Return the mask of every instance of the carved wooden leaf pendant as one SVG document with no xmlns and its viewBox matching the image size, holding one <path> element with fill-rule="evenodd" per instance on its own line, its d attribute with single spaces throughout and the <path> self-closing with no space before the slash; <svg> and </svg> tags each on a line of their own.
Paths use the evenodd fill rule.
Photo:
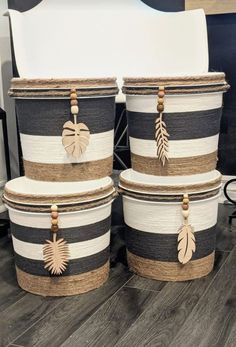
<svg viewBox="0 0 236 347">
<path fill-rule="evenodd" d="M 68 121 L 64 124 L 63 128 L 62 137 L 62 142 L 64 146 L 67 153 L 77 159 L 85 152 L 87 147 L 89 143 L 90 136 L 90 132 L 87 126 L 83 123 L 74 124 L 73 122 L 69 121 Z"/>
<path fill-rule="evenodd" d="M 53 237 L 53 241 L 47 240 L 45 241 L 47 242 L 43 247 L 43 256 L 45 264 L 44 268 L 48 270 L 51 274 L 55 275 L 59 275 L 66 270 L 67 265 L 69 260 L 69 250 L 68 245 L 64 239 L 62 239 L 56 240 L 56 234 L 54 234 Z"/>
<path fill-rule="evenodd" d="M 184 224 L 179 230 L 178 239 L 178 259 L 180 263 L 185 264 L 189 261 L 190 261 L 193 255 L 193 254 L 196 250 L 196 244 L 193 227 L 192 226 L 188 224 Z"/>
<path fill-rule="evenodd" d="M 161 162 L 164 167 L 165 164 L 167 160 L 168 162 L 168 152 L 169 148 L 168 139 L 169 135 L 167 131 L 165 122 L 163 120 L 162 112 L 159 117 L 156 119 L 155 126 L 155 137 L 157 144 L 157 155 Z"/>
</svg>

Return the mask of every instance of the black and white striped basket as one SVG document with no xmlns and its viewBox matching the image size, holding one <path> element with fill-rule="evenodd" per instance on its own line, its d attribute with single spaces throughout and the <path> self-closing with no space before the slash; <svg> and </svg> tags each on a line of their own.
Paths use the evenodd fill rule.
<svg viewBox="0 0 236 347">
<path fill-rule="evenodd" d="M 9 95 L 15 99 L 25 171 L 25 175 L 31 179 L 49 181 L 72 181 L 91 180 L 108 176 L 112 173 L 115 106 L 115 96 L 118 90 L 115 78 L 93 79 L 29 79 L 13 78 L 11 84 Z M 88 143 L 82 142 L 81 147 L 82 153 L 76 157 L 66 151 L 62 142 L 62 134 L 64 129 L 69 130 L 65 123 L 70 121 L 74 124 L 73 110 L 71 106 L 71 96 L 75 104 L 74 108 L 78 123 L 83 125 L 82 131 L 73 138 L 78 142 L 78 138 L 85 130 L 90 132 Z M 74 128 L 69 132 L 67 139 L 72 139 Z"/>
<path fill-rule="evenodd" d="M 123 205 L 126 228 L 126 242 L 129 267 L 136 273 L 142 276 L 165 281 L 177 281 L 188 280 L 205 276 L 212 270 L 214 262 L 216 229 L 219 193 L 221 185 L 221 174 L 217 171 L 212 171 L 208 173 L 188 176 L 160 177 L 142 174 L 129 169 L 121 173 L 120 178 L 119 188 L 123 196 Z M 187 229 L 182 229 L 185 224 Z"/>
<path fill-rule="evenodd" d="M 164 175 L 168 176 L 198 174 L 214 170 L 216 167 L 223 94 L 229 87 L 225 79 L 224 73 L 210 73 L 200 76 L 185 76 L 161 78 L 124 78 L 123 91 L 126 95 L 126 103 L 132 164 L 132 168 L 136 171 L 152 175 Z"/>
<path fill-rule="evenodd" d="M 25 177 L 21 177 L 8 182 L 5 187 L 4 200 L 9 212 L 17 275 L 19 285 L 25 290 L 37 294 L 49 296 L 64 296 L 77 294 L 89 291 L 100 286 L 107 280 L 109 272 L 109 256 L 111 209 L 112 202 L 116 193 L 110 177 L 84 182 L 62 182 L 64 183 L 35 181 Z M 53 271 L 46 267 L 47 262 L 45 257 L 44 248 L 48 241 L 52 241 L 55 230 L 53 228 L 54 216 L 57 224 L 56 235 L 57 240 L 65 239 L 67 250 L 63 249 L 60 255 L 64 256 L 66 251 L 68 253 L 66 264 L 61 273 Z"/>
</svg>

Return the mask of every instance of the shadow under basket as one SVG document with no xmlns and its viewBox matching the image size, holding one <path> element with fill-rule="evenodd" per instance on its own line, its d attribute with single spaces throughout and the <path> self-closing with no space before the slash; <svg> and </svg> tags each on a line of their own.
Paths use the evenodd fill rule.
<svg viewBox="0 0 236 347">
<path fill-rule="evenodd" d="M 113 182 L 110 177 L 84 182 L 67 182 L 63 183 L 51 182 L 39 182 L 23 177 L 9 181 L 6 185 L 3 199 L 9 211 L 17 277 L 19 286 L 26 291 L 44 296 L 66 296 L 84 293 L 99 287 L 108 279 L 109 272 L 111 209 L 112 202 L 116 194 L 113 186 Z"/>
<path fill-rule="evenodd" d="M 189 176 L 163 177 L 152 176 L 139 173 L 130 169 L 121 173 L 119 189 L 123 197 L 123 205 L 126 228 L 126 243 L 129 268 L 135 273 L 141 276 L 163 281 L 183 281 L 195 279 L 205 276 L 211 272 L 214 266 L 215 250 L 216 228 L 218 208 L 219 193 L 221 185 L 221 174 L 216 170 L 209 173 Z"/>
<path fill-rule="evenodd" d="M 11 87 L 8 94 L 15 99 L 16 110 L 19 128 L 25 174 L 29 178 L 41 181 L 59 181 L 57 182 L 92 180 L 112 175 L 113 160 L 114 125 L 115 113 L 115 97 L 118 92 L 116 78 L 91 79 L 30 79 L 14 78 L 11 82 Z"/>
<path fill-rule="evenodd" d="M 161 176 L 173 176 L 199 174 L 211 171 L 216 168 L 217 161 L 218 143 L 222 110 L 223 93 L 227 91 L 229 87 L 225 79 L 224 73 L 208 73 L 201 76 L 184 76 L 161 78 L 124 78 L 123 91 L 126 95 L 126 103 L 132 166 L 134 170 L 145 174 Z"/>
</svg>

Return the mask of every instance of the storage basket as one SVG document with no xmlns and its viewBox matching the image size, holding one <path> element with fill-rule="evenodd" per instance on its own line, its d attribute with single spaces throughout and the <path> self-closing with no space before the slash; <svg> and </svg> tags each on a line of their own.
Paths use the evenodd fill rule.
<svg viewBox="0 0 236 347">
<path fill-rule="evenodd" d="M 108 176 L 112 173 L 115 106 L 115 96 L 118 90 L 115 78 L 93 79 L 29 79 L 13 78 L 9 95 L 15 99 L 24 162 L 25 174 L 28 178 L 47 181 L 70 181 L 91 180 Z"/>
<path fill-rule="evenodd" d="M 109 272 L 109 252 L 110 236 L 111 206 L 115 193 L 112 180 L 108 177 L 96 180 L 75 183 L 69 182 L 62 183 L 52 182 L 38 182 L 25 177 L 21 177 L 8 182 L 5 187 L 4 200 L 9 211 L 15 259 L 17 278 L 20 287 L 27 291 L 45 296 L 64 296 L 78 294 L 92 290 L 100 286 L 107 280 Z M 58 252 L 53 252 L 52 248 L 48 249 L 48 245 L 52 245 L 52 241 Z M 54 243 L 58 241 L 58 249 Z M 51 261 L 53 266 L 49 267 Z"/>
<path fill-rule="evenodd" d="M 124 78 L 123 91 L 126 95 L 126 103 L 131 154 L 132 168 L 136 171 L 147 174 L 154 175 L 169 176 L 198 174 L 214 170 L 217 162 L 218 142 L 222 109 L 222 95 L 229 87 L 225 80 L 225 75 L 221 73 L 209 73 L 202 76 L 190 76 L 159 78 Z"/>
<path fill-rule="evenodd" d="M 123 195 L 123 205 L 126 228 L 126 242 L 129 268 L 139 275 L 163 281 L 179 281 L 188 280 L 205 276 L 212 270 L 214 262 L 216 229 L 219 192 L 221 185 L 221 174 L 217 171 L 212 171 L 208 173 L 190 176 L 166 177 L 160 177 L 141 174 L 130 169 L 123 172 L 120 176 L 120 190 Z M 182 228 L 186 221 L 186 229 Z M 189 200 L 187 206 L 185 200 Z M 189 218 L 185 218 L 187 212 Z"/>
</svg>

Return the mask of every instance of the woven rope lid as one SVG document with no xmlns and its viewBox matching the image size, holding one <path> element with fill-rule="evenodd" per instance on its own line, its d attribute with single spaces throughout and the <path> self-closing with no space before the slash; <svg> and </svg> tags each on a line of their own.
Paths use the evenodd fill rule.
<svg viewBox="0 0 236 347">
<path fill-rule="evenodd" d="M 187 76 L 160 77 L 146 78 L 124 78 L 124 84 L 122 90 L 124 94 L 139 95 L 156 95 L 159 87 L 164 85 L 166 94 L 193 94 L 198 93 L 219 92 L 223 92 L 227 91 L 230 87 L 226 81 L 224 73 L 208 73 L 203 75 Z"/>
<path fill-rule="evenodd" d="M 91 208 L 102 204 L 112 200 L 116 193 L 114 188 L 112 179 L 109 176 L 101 179 L 82 182 L 47 182 L 35 181 L 22 176 L 8 182 L 5 187 L 3 197 L 6 204 L 12 207 L 22 210 L 43 212 L 48 210 L 52 204 L 56 204 L 62 207 L 66 211 L 77 210 Z"/>
<path fill-rule="evenodd" d="M 130 169 L 123 171 L 120 175 L 119 189 L 124 193 L 131 194 L 135 197 L 143 196 L 144 195 L 150 197 L 150 199 L 155 199 L 158 195 L 162 199 L 171 199 L 181 197 L 185 193 L 196 195 L 196 197 L 203 196 L 208 197 L 209 195 L 216 195 L 221 187 L 221 174 L 216 170 L 207 173 L 188 176 L 174 176 L 170 177 L 162 176 L 155 176 L 143 174 Z"/>
<path fill-rule="evenodd" d="M 74 79 L 35 79 L 13 78 L 11 81 L 11 86 L 9 92 L 9 96 L 17 98 L 33 98 L 56 97 L 60 97 L 69 98 L 71 89 L 76 89 L 77 91 L 78 97 L 105 96 L 110 96 L 118 94 L 118 89 L 116 81 L 116 78 L 84 79 L 72 78 Z"/>
</svg>

